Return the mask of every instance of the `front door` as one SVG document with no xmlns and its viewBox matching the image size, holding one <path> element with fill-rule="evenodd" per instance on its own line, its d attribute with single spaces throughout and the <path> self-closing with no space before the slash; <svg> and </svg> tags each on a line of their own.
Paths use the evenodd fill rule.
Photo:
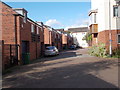
<svg viewBox="0 0 120 90">
<path fill-rule="evenodd" d="M 23 56 L 27 53 L 29 53 L 29 41 L 22 41 L 22 60 L 24 65 L 25 61 L 25 56 Z"/>
</svg>

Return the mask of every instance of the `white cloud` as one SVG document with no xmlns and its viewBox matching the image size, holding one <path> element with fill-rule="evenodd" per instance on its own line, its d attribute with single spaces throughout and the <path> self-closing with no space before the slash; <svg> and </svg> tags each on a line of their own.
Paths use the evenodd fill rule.
<svg viewBox="0 0 120 90">
<path fill-rule="evenodd" d="M 77 20 L 76 19 L 75 24 L 65 27 L 65 30 L 68 30 L 68 28 L 72 28 L 83 27 L 87 27 L 88 25 L 88 23 L 89 19 L 85 19 L 81 20 Z"/>
<path fill-rule="evenodd" d="M 60 28 L 64 26 L 60 23 L 62 22 L 60 22 L 55 19 L 49 19 L 48 22 L 47 20 L 45 24 L 54 28 Z"/>
<path fill-rule="evenodd" d="M 87 27 L 88 25 L 88 23 L 89 19 L 78 19 L 73 21 L 72 19 L 72 22 L 75 22 L 71 25 L 66 26 L 68 25 L 64 26 L 66 25 L 64 25 L 60 22 L 55 19 L 49 19 L 49 20 L 45 22 L 45 24 L 54 28 L 58 28 L 56 29 L 61 28 L 65 28 L 63 29 L 68 30 L 68 28 L 72 28 L 83 27 Z"/>
</svg>

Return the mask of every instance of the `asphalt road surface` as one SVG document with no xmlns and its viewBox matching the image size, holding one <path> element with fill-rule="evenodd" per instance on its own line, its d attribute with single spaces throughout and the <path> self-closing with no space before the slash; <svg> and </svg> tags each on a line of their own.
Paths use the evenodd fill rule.
<svg viewBox="0 0 120 90">
<path fill-rule="evenodd" d="M 118 59 L 107 59 L 90 56 L 87 53 L 87 49 L 79 49 L 77 50 L 73 50 L 65 51 L 61 52 L 59 56 L 50 57 L 46 57 L 41 59 L 36 60 L 30 64 L 28 65 L 19 66 L 13 69 L 12 72 L 7 74 L 3 75 L 3 88 L 116 88 L 119 86 L 118 79 Z"/>
</svg>

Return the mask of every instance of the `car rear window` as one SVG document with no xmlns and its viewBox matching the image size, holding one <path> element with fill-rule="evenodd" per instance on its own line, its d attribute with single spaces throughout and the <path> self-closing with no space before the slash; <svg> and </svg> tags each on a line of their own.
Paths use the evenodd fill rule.
<svg viewBox="0 0 120 90">
<path fill-rule="evenodd" d="M 51 50 L 56 48 L 55 47 L 46 47 L 47 50 Z"/>
</svg>

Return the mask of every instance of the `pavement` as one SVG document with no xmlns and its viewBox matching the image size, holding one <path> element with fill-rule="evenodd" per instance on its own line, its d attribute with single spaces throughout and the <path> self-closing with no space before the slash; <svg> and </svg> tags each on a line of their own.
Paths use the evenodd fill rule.
<svg viewBox="0 0 120 90">
<path fill-rule="evenodd" d="M 47 57 L 36 60 L 31 63 L 32 64 L 20 66 L 12 71 L 11 73 L 6 73 L 8 74 L 3 75 L 2 87 L 5 88 L 118 88 L 119 84 L 118 81 L 118 59 L 112 59 L 104 58 L 100 58 L 88 55 L 87 50 L 88 49 L 80 49 L 76 50 L 70 50 L 61 52 L 60 55 L 52 57 Z"/>
</svg>

